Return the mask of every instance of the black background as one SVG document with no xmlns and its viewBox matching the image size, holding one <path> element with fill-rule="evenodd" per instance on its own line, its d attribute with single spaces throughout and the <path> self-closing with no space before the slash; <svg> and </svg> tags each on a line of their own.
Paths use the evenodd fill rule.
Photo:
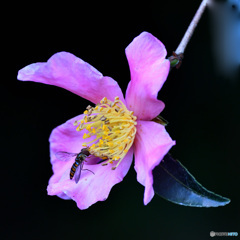
<svg viewBox="0 0 240 240">
<path fill-rule="evenodd" d="M 36 62 L 44 62 L 53 54 L 60 51 L 68 51 L 88 62 L 105 75 L 114 78 L 125 92 L 130 76 L 124 49 L 133 39 L 143 31 L 150 32 L 164 43 L 169 55 L 176 48 L 201 1 L 177 1 L 112 2 L 86 3 L 66 1 L 50 5 L 42 2 L 17 6 L 18 10 L 14 24 L 14 57 L 15 65 L 11 77 L 3 80 L 1 99 L 3 103 L 1 114 L 3 154 L 2 161 L 4 177 L 2 183 L 3 215 L 3 239 L 150 239 L 210 239 L 209 231 L 224 232 L 240 232 L 239 160 L 240 110 L 240 84 L 239 77 L 232 79 L 218 75 L 214 70 L 209 10 L 205 12 L 187 48 L 181 69 L 170 72 L 168 79 L 159 94 L 159 98 L 165 102 L 166 107 L 162 114 L 170 123 L 166 129 L 177 144 L 171 151 L 172 155 L 183 163 L 203 186 L 232 200 L 228 206 L 216 208 L 194 208 L 179 206 L 166 201 L 157 196 L 146 206 L 143 205 L 143 188 L 136 180 L 136 173 L 132 167 L 123 182 L 114 186 L 106 202 L 100 202 L 83 211 L 78 209 L 74 201 L 67 201 L 47 195 L 46 188 L 52 172 L 49 157 L 48 138 L 52 129 L 69 119 L 83 112 L 88 102 L 78 96 L 57 87 L 29 82 L 21 82 L 16 80 L 17 71 L 27 65 Z"/>
</svg>

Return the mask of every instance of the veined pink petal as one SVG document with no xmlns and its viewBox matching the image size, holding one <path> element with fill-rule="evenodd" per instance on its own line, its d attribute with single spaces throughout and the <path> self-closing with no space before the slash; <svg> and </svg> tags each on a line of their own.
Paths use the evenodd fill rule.
<svg viewBox="0 0 240 240">
<path fill-rule="evenodd" d="M 125 103 L 121 89 L 116 81 L 109 77 L 105 77 L 97 70 L 89 64 L 85 62 L 79 58 L 70 53 L 64 52 L 60 52 L 53 55 L 47 62 L 41 63 L 35 63 L 27 66 L 20 70 L 18 74 L 18 79 L 24 81 L 31 81 L 43 83 L 56 86 L 61 87 L 70 91 L 96 104 L 104 97 L 106 97 L 112 101 L 114 101 L 114 97 L 118 96 Z"/>
<path fill-rule="evenodd" d="M 167 53 L 164 45 L 156 38 L 148 32 L 143 32 L 137 37 L 132 41 L 126 49 L 126 55 L 129 63 L 131 75 L 131 80 L 129 83 L 126 93 L 126 99 L 127 105 L 130 110 L 134 111 L 134 115 L 138 117 L 138 119 L 143 120 L 151 120 L 157 116 L 164 108 L 164 103 L 156 98 L 158 93 L 165 81 L 169 72 L 170 64 L 169 60 L 165 59 Z"/>
<path fill-rule="evenodd" d="M 80 209 L 85 209 L 98 201 L 106 200 L 113 186 L 121 181 L 127 173 L 132 162 L 133 154 L 133 149 L 131 148 L 119 166 L 114 170 L 110 169 L 112 168 L 111 164 L 104 166 L 100 164 L 91 164 L 85 163 L 83 169 L 88 169 L 95 173 L 94 174 L 86 170 L 83 170 L 81 176 L 80 181 L 76 184 L 74 180 L 69 179 L 70 168 L 74 162 L 74 158 L 69 161 L 63 161 L 57 158 L 57 152 L 62 151 L 77 153 L 83 148 L 82 144 L 85 140 L 81 138 L 85 132 L 83 131 L 76 131 L 76 127 L 73 125 L 74 121 L 81 119 L 83 115 L 80 115 L 70 120 L 54 129 L 50 137 L 51 162 L 53 167 L 53 175 L 50 179 L 47 190 L 49 195 L 56 195 L 64 199 L 73 199 L 77 204 Z M 91 138 L 86 139 L 91 141 Z"/>
<path fill-rule="evenodd" d="M 144 199 L 144 205 L 148 204 L 154 196 L 152 171 L 160 162 L 166 154 L 175 143 L 170 137 L 166 131 L 164 126 L 154 122 L 150 121 L 138 121 L 137 127 L 137 131 L 134 143 L 135 165 L 135 169 L 137 173 L 137 179 L 141 184 L 145 186 Z"/>
<path fill-rule="evenodd" d="M 76 126 L 73 125 L 74 122 L 84 117 L 84 113 L 80 115 L 75 117 L 69 120 L 63 124 L 55 128 L 52 132 L 49 139 L 50 145 L 50 157 L 52 165 L 53 173 L 54 173 L 52 177 L 50 178 L 49 183 L 50 184 L 60 181 L 60 180 L 65 172 L 68 172 L 68 179 L 69 177 L 70 169 L 72 165 L 74 162 L 74 158 L 70 159 L 70 161 L 62 161 L 57 158 L 57 153 L 62 151 L 64 152 L 75 153 L 79 153 L 83 147 L 82 148 L 82 144 L 84 141 L 83 137 L 82 139 L 83 134 L 87 132 L 86 130 L 78 131 L 76 131 Z M 58 194 L 58 196 L 64 199 L 70 198 L 63 193 Z"/>
</svg>

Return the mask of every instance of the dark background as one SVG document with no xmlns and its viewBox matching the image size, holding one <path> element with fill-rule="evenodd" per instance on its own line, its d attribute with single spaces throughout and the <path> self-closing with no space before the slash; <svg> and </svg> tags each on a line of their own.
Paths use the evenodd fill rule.
<svg viewBox="0 0 240 240">
<path fill-rule="evenodd" d="M 124 49 L 133 39 L 143 31 L 150 32 L 164 43 L 169 55 L 176 48 L 201 1 L 176 1 L 113 2 L 85 3 L 68 1 L 52 5 L 42 2 L 16 6 L 18 11 L 14 25 L 14 57 L 15 65 L 11 72 L 11 79 L 2 79 L 3 84 L 1 96 L 3 105 L 1 110 L 3 156 L 1 160 L 4 174 L 1 190 L 4 203 L 2 211 L 4 223 L 2 233 L 4 239 L 126 239 L 210 239 L 209 232 L 240 232 L 239 155 L 240 115 L 239 76 L 230 79 L 216 73 L 214 66 L 209 10 L 205 12 L 187 48 L 182 66 L 179 70 L 173 69 L 158 96 L 167 106 L 161 115 L 170 122 L 166 129 L 177 144 L 171 151 L 172 155 L 183 163 L 203 186 L 219 194 L 231 199 L 231 203 L 225 207 L 213 208 L 193 208 L 176 205 L 156 196 L 147 206 L 143 205 L 143 188 L 136 180 L 136 175 L 133 166 L 122 182 L 113 187 L 109 197 L 105 202 L 99 202 L 87 209 L 82 211 L 77 208 L 74 201 L 68 201 L 47 195 L 46 188 L 52 172 L 49 157 L 48 138 L 52 129 L 69 119 L 83 112 L 88 102 L 73 94 L 57 87 L 29 82 L 21 82 L 16 80 L 17 71 L 27 65 L 36 62 L 45 62 L 54 53 L 65 50 L 74 54 L 92 65 L 105 75 L 114 78 L 125 92 L 130 76 Z"/>
</svg>

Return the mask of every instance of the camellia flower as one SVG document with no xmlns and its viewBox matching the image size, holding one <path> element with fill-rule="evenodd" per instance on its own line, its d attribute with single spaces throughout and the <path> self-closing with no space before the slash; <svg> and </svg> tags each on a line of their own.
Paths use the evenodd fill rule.
<svg viewBox="0 0 240 240">
<path fill-rule="evenodd" d="M 137 180 L 145 186 L 144 199 L 144 205 L 148 204 L 154 196 L 152 171 L 160 162 L 164 156 L 175 143 L 166 131 L 164 126 L 152 121 L 164 108 L 164 103 L 157 99 L 157 95 L 167 77 L 171 63 L 166 58 L 166 50 L 164 46 L 159 40 L 149 33 L 144 32 L 137 36 L 126 49 L 126 55 L 130 66 L 131 78 L 127 88 L 125 99 L 119 85 L 111 78 L 103 75 L 92 66 L 70 53 L 64 52 L 56 53 L 45 63 L 38 63 L 32 64 L 20 70 L 18 76 L 18 80 L 39 82 L 64 88 L 92 102 L 96 106 L 88 106 L 84 113 L 69 120 L 52 131 L 50 138 L 50 147 L 51 161 L 53 168 L 53 175 L 50 179 L 47 190 L 49 195 L 56 195 L 64 199 L 73 199 L 80 209 L 85 209 L 98 201 L 106 200 L 113 185 L 123 180 L 131 165 L 134 152 L 135 158 L 135 169 L 137 173 Z M 87 148 L 90 154 L 85 160 L 80 179 L 78 183 L 69 179 L 69 172 L 76 158 L 64 161 L 58 157 L 58 152 L 80 153 L 82 148 Z"/>
</svg>

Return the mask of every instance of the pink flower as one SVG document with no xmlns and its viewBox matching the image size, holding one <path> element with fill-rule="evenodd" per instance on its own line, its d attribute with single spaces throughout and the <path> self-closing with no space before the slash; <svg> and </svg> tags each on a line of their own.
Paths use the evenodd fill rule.
<svg viewBox="0 0 240 240">
<path fill-rule="evenodd" d="M 70 53 L 64 52 L 56 53 L 45 63 L 37 63 L 29 65 L 19 71 L 18 79 L 24 81 L 33 81 L 53 85 L 64 88 L 96 104 L 94 108 L 89 106 L 84 113 L 69 120 L 52 131 L 50 138 L 50 150 L 53 175 L 50 179 L 47 189 L 49 195 L 56 195 L 64 199 L 73 199 L 80 209 L 85 209 L 98 201 L 106 200 L 112 187 L 123 180 L 131 165 L 134 152 L 135 158 L 135 167 L 138 182 L 145 186 L 144 199 L 144 205 L 148 204 L 154 196 L 152 171 L 160 162 L 164 156 L 175 143 L 166 131 L 164 126 L 152 121 L 164 108 L 164 103 L 157 99 L 157 95 L 168 75 L 170 64 L 166 58 L 166 50 L 163 44 L 149 33 L 143 32 L 130 43 L 126 50 L 126 55 L 130 66 L 131 80 L 128 85 L 125 98 L 117 82 L 111 78 L 103 75 L 92 66 Z M 70 169 L 74 162 L 74 158 L 68 161 L 62 161 L 58 156 L 58 152 L 63 151 L 74 153 L 79 153 L 84 146 L 88 148 L 91 156 L 87 158 L 83 168 L 91 171 L 82 171 L 80 180 L 77 184 L 69 178 Z M 101 160 L 101 164 L 97 163 Z"/>
</svg>

